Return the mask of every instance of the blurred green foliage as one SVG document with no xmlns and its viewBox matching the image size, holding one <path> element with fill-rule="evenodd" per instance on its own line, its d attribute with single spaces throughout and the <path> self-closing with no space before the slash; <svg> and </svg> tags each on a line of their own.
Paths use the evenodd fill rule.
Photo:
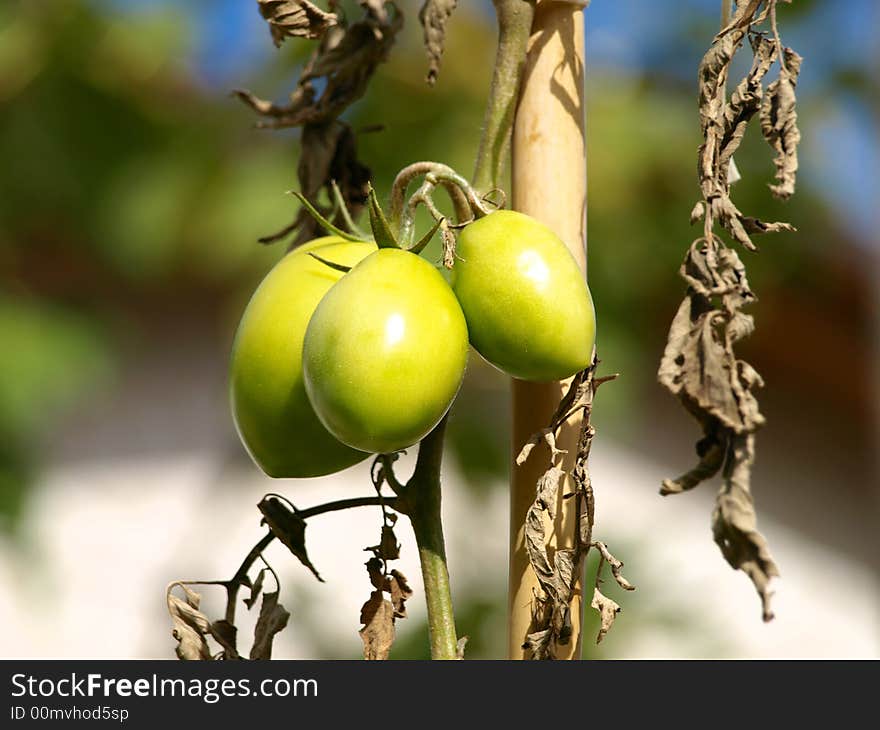
<svg viewBox="0 0 880 730">
<path fill-rule="evenodd" d="M 110 367 L 107 343 L 93 322 L 45 302 L 0 297 L 0 340 L 3 344 L 3 355 L 0 359 L 0 516 L 14 517 L 19 512 L 26 482 L 39 441 L 39 436 L 60 410 L 96 386 L 99 380 L 107 377 Z"/>
</svg>

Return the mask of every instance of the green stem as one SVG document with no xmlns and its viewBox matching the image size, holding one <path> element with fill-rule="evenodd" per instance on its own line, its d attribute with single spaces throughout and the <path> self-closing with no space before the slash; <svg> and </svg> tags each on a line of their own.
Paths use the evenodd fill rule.
<svg viewBox="0 0 880 730">
<path fill-rule="evenodd" d="M 398 173 L 392 185 L 390 200 L 389 220 L 392 227 L 402 239 L 408 235 L 404 229 L 414 225 L 415 208 L 435 186 L 440 185 L 446 190 L 452 200 L 456 216 L 460 222 L 469 219 L 472 213 L 471 209 L 473 205 L 479 205 L 479 201 L 464 178 L 447 165 L 431 161 L 420 161 L 409 165 Z M 421 198 L 418 194 L 407 203 L 406 194 L 408 185 L 419 176 L 425 176 L 427 187 L 423 185 Z M 472 194 L 470 199 L 467 190 Z"/>
<path fill-rule="evenodd" d="M 534 0 L 493 0 L 498 21 L 499 35 L 493 78 L 484 120 L 483 131 L 473 181 L 474 188 L 484 193 L 498 186 L 507 156 L 519 90 L 534 14 Z"/>
<path fill-rule="evenodd" d="M 423 439 L 420 445 L 416 467 L 406 487 L 407 512 L 414 530 L 420 559 L 426 599 L 430 642 L 432 659 L 448 660 L 457 659 L 457 641 L 442 525 L 440 472 L 443 452 L 443 444 L 446 421 L 445 416 L 431 433 Z"/>
</svg>

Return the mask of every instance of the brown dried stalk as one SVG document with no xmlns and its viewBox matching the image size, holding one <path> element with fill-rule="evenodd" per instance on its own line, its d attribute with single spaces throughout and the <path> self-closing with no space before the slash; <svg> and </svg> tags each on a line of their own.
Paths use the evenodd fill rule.
<svg viewBox="0 0 880 730">
<path fill-rule="evenodd" d="M 457 5 L 457 0 L 425 0 L 419 14 L 419 18 L 424 30 L 424 41 L 429 61 L 429 67 L 426 79 L 427 83 L 433 86 L 438 78 L 441 60 L 445 44 L 446 26 Z"/>
</svg>

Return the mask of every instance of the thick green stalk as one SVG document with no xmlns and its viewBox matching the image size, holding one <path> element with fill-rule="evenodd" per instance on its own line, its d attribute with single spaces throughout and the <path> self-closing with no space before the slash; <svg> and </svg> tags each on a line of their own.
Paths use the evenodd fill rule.
<svg viewBox="0 0 880 730">
<path fill-rule="evenodd" d="M 421 443 L 415 470 L 406 487 L 407 512 L 412 524 L 418 548 L 426 597 L 431 653 L 432 659 L 450 660 L 457 659 L 457 639 L 446 559 L 441 512 L 441 489 L 440 476 L 446 420 L 446 416 Z"/>
<path fill-rule="evenodd" d="M 473 180 L 474 187 L 484 193 L 498 186 L 507 156 L 520 85 L 534 13 L 534 0 L 493 0 L 498 21 L 499 35 L 493 78 L 485 115 L 482 135 Z"/>
</svg>

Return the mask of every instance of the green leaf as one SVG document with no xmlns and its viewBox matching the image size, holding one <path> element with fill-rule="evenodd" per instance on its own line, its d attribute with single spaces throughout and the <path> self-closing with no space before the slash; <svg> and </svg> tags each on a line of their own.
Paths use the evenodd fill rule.
<svg viewBox="0 0 880 730">
<path fill-rule="evenodd" d="M 346 273 L 350 271 L 352 267 L 347 266 L 330 261 L 312 252 L 308 254 L 321 263 L 327 266 L 332 269 Z"/>
<path fill-rule="evenodd" d="M 369 239 L 344 231 L 333 224 L 324 217 L 308 200 L 304 195 L 297 191 L 289 191 L 293 195 L 297 197 L 310 214 L 329 234 L 337 236 L 345 240 L 355 242 L 362 242 Z"/>
<path fill-rule="evenodd" d="M 379 248 L 401 248 L 397 240 L 379 203 L 372 185 L 370 185 L 368 194 L 369 198 L 369 204 L 370 222 L 374 238 Z"/>
<path fill-rule="evenodd" d="M 361 230 L 352 217 L 340 188 L 335 180 L 331 180 L 330 183 L 334 201 L 338 208 L 339 212 L 352 234 L 359 236 L 363 240 L 369 240 L 369 236 Z"/>
<path fill-rule="evenodd" d="M 442 224 L 445 219 L 442 218 L 436 221 L 432 228 L 417 242 L 411 246 L 408 250 L 416 254 L 420 253 L 425 248 Z"/>
</svg>

